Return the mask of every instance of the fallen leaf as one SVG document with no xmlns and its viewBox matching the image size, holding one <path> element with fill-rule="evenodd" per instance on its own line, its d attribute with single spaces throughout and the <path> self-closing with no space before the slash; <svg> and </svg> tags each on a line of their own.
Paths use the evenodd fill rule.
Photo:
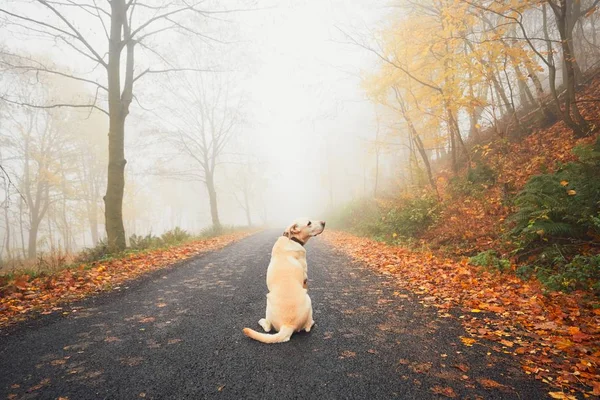
<svg viewBox="0 0 600 400">
<path fill-rule="evenodd" d="M 548 393 L 553 399 L 564 400 L 577 400 L 577 397 L 561 392 L 550 392 Z"/>
<path fill-rule="evenodd" d="M 351 358 L 356 356 L 356 353 L 348 350 L 346 350 L 341 353 L 339 358 L 343 359 L 344 358 Z"/>
<path fill-rule="evenodd" d="M 436 394 L 441 395 L 450 398 L 456 398 L 457 396 L 453 388 L 449 387 L 443 387 L 437 385 L 430 389 L 434 394 Z"/>
<path fill-rule="evenodd" d="M 471 347 L 475 342 L 476 344 L 476 340 L 472 338 L 464 337 L 461 336 L 460 338 L 464 345 Z"/>
<path fill-rule="evenodd" d="M 497 388 L 504 387 L 504 385 L 503 385 L 498 382 L 488 378 L 478 378 L 477 381 L 484 387 L 489 389 L 490 388 Z"/>
<path fill-rule="evenodd" d="M 465 373 L 469 371 L 469 367 L 467 365 L 463 364 L 452 365 L 454 367 Z"/>
</svg>

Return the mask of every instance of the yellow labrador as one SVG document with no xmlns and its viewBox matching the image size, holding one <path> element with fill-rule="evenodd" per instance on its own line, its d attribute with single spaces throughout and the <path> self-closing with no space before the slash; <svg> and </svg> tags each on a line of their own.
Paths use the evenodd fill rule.
<svg viewBox="0 0 600 400">
<path fill-rule="evenodd" d="M 310 238 L 323 232 L 325 225 L 325 221 L 313 221 L 306 219 L 298 219 L 293 222 L 276 242 L 272 250 L 271 260 L 267 272 L 266 281 L 269 292 L 267 296 L 266 316 L 258 322 L 266 333 L 274 329 L 279 332 L 275 334 L 268 334 L 257 332 L 249 328 L 243 328 L 244 335 L 264 343 L 279 343 L 288 341 L 293 333 L 304 330 L 308 333 L 314 324 L 311 300 L 307 292 L 307 269 L 306 252 L 304 245 Z"/>
</svg>

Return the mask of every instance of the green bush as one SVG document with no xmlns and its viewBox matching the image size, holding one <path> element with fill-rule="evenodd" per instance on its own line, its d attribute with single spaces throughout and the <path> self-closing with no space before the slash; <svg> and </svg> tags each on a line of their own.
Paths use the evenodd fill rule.
<svg viewBox="0 0 600 400">
<path fill-rule="evenodd" d="M 193 238 L 199 239 L 203 239 L 212 238 L 217 236 L 226 234 L 233 233 L 239 229 L 232 225 L 221 225 L 217 227 L 215 226 L 211 226 L 204 229 L 197 235 Z"/>
<path fill-rule="evenodd" d="M 178 227 L 168 231 L 162 234 L 161 237 L 162 242 L 167 245 L 179 244 L 188 240 L 191 238 L 191 235 L 186 231 Z"/>
<path fill-rule="evenodd" d="M 86 248 L 80 251 L 74 261 L 77 263 L 90 263 L 101 260 L 107 258 L 110 254 L 107 243 L 103 240 L 100 240 L 96 246 L 91 248 Z"/>
<path fill-rule="evenodd" d="M 590 256 L 577 255 L 569 262 L 559 261 L 547 266 L 543 266 L 536 268 L 536 273 L 539 280 L 550 289 L 568 292 L 575 290 L 585 290 L 600 295 L 600 255 Z"/>
<path fill-rule="evenodd" d="M 387 213 L 385 217 L 385 221 L 388 229 L 399 236 L 404 238 L 415 237 L 424 231 L 436 221 L 438 214 L 438 202 L 434 197 L 428 196 L 411 199 L 403 201 L 398 207 L 391 208 Z"/>
<path fill-rule="evenodd" d="M 134 234 L 130 236 L 129 243 L 130 241 L 130 248 L 134 250 L 141 250 L 160 247 L 164 246 L 163 240 L 159 237 L 155 236 L 151 233 L 147 234 L 149 235 L 143 236 Z"/>
<path fill-rule="evenodd" d="M 476 255 L 470 258 L 469 262 L 474 265 L 494 269 L 502 272 L 506 271 L 510 269 L 510 261 L 506 259 L 500 257 L 496 251 L 492 250 L 487 250 Z"/>
<path fill-rule="evenodd" d="M 594 145 L 578 146 L 572 151 L 579 159 L 560 166 L 556 172 L 533 176 L 514 200 L 518 211 L 508 219 L 514 226 L 510 233 L 518 246 L 515 252 L 519 255 L 535 256 L 533 266 L 520 267 L 516 274 L 524 278 L 534 274 L 549 290 L 571 291 L 581 289 L 591 291 L 600 294 L 600 256 L 592 256 L 577 254 L 583 244 L 594 242 L 600 235 L 600 137 Z"/>
<path fill-rule="evenodd" d="M 389 205 L 378 204 L 376 200 L 367 199 L 352 201 L 327 217 L 331 226 L 337 229 L 344 229 L 363 236 L 367 236 L 384 241 L 393 241 L 415 237 L 434 223 L 438 215 L 438 202 L 434 196 L 425 196 L 417 198 L 398 200 Z"/>
<path fill-rule="evenodd" d="M 470 168 L 465 176 L 456 176 L 451 178 L 449 182 L 449 192 L 455 197 L 462 195 L 470 196 L 474 197 L 482 195 L 489 186 L 494 184 L 496 180 L 496 173 L 488 166 L 479 162 L 474 168 Z"/>
<path fill-rule="evenodd" d="M 518 210 L 510 219 L 515 225 L 511 234 L 520 242 L 522 250 L 537 247 L 542 248 L 548 245 L 590 241 L 600 233 L 600 137 L 594 146 L 577 147 L 574 152 L 579 158 L 579 162 L 571 162 L 560 167 L 555 173 L 533 176 L 514 200 Z"/>
<path fill-rule="evenodd" d="M 474 184 L 491 185 L 496 182 L 496 172 L 491 168 L 487 165 L 482 163 L 477 163 L 475 167 L 468 170 L 467 177 L 468 181 Z"/>
</svg>

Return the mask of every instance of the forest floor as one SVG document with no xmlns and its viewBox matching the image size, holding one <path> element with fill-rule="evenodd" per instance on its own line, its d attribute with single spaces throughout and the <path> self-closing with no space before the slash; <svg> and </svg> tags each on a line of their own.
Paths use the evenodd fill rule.
<svg viewBox="0 0 600 400">
<path fill-rule="evenodd" d="M 513 275 L 503 274 L 468 265 L 466 259 L 460 262 L 426 251 L 414 251 L 341 232 L 330 232 L 323 235 L 329 243 L 357 261 L 382 274 L 390 276 L 399 289 L 409 291 L 418 297 L 420 303 L 436 309 L 439 318 L 454 318 L 462 324 L 467 334 L 460 338 L 464 346 L 476 346 L 491 342 L 490 352 L 509 355 L 519 361 L 524 372 L 547 384 L 551 398 L 564 399 L 600 396 L 600 309 L 596 301 L 583 294 L 546 293 L 540 283 L 532 280 L 525 282 Z"/>
<path fill-rule="evenodd" d="M 68 314 L 69 312 L 63 309 L 64 304 L 105 291 L 119 289 L 129 281 L 149 272 L 170 267 L 179 262 L 213 250 L 220 249 L 251 234 L 251 231 L 241 231 L 202 240 L 197 240 L 161 249 L 155 249 L 136 252 L 87 264 L 78 264 L 55 271 L 34 276 L 27 274 L 13 274 L 0 276 L 0 328 L 34 316 L 58 313 Z"/>
<path fill-rule="evenodd" d="M 493 183 L 486 184 L 483 191 L 472 193 L 458 193 L 451 188 L 452 174 L 448 168 L 443 168 L 438 173 L 436 179 L 442 199 L 442 212 L 435 224 L 419 236 L 420 241 L 429 248 L 441 251 L 449 255 L 472 255 L 492 248 L 505 254 L 514 248 L 514 244 L 507 238 L 505 221 L 514 210 L 509 199 L 521 190 L 531 176 L 555 171 L 560 165 L 576 159 L 572 151 L 575 146 L 593 143 L 600 133 L 600 129 L 586 138 L 576 138 L 562 120 L 548 127 L 534 129 L 532 133 L 524 137 L 510 137 L 493 132 L 491 128 L 482 134 L 488 140 L 480 139 L 479 144 L 471 147 L 471 167 L 481 164 L 489 166 L 496 174 Z M 600 123 L 600 74 L 592 80 L 578 93 L 577 98 L 585 107 L 581 107 L 582 115 L 591 123 L 598 127 Z M 467 172 L 463 170 L 459 175 L 464 176 Z"/>
</svg>

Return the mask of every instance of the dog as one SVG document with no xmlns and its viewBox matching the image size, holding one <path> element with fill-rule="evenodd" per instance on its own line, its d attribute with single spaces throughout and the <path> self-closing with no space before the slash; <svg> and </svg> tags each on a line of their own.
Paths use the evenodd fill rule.
<svg viewBox="0 0 600 400">
<path fill-rule="evenodd" d="M 304 246 L 309 239 L 322 233 L 325 227 L 325 221 L 313 221 L 303 218 L 294 221 L 284 232 L 282 237 L 278 238 L 273 247 L 270 262 L 267 270 L 266 281 L 268 289 L 266 311 L 266 316 L 257 322 L 267 333 L 274 329 L 279 332 L 275 334 L 260 333 L 249 328 L 243 328 L 244 335 L 264 343 L 280 343 L 289 341 L 293 333 L 303 330 L 309 333 L 314 324 L 311 300 L 307 292 L 307 279 L 308 281 L 306 254 Z"/>
</svg>

